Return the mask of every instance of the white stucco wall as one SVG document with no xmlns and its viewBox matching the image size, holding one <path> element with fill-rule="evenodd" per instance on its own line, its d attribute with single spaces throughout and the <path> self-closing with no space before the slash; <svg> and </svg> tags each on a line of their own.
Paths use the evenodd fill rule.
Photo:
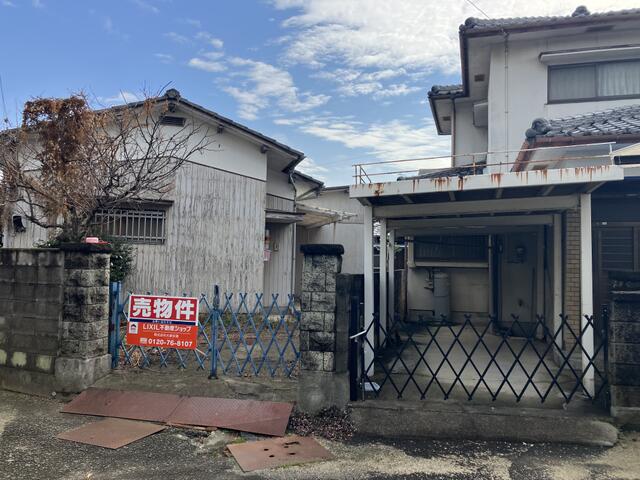
<svg viewBox="0 0 640 480">
<path fill-rule="evenodd" d="M 459 156 L 465 154 L 483 152 L 487 152 L 487 127 L 474 127 L 473 118 L 473 106 L 474 102 L 467 99 L 456 100 L 455 106 L 453 134 L 454 141 L 453 152 L 456 156 L 454 159 L 454 166 L 468 165 L 473 163 L 473 157 Z M 484 160 L 484 156 L 477 156 L 475 162 Z"/>
<path fill-rule="evenodd" d="M 594 48 L 639 43 L 640 35 L 637 30 L 585 34 L 573 36 L 555 37 L 550 35 L 546 38 L 534 40 L 516 40 L 512 36 L 508 43 L 508 49 L 506 57 L 504 43 L 494 45 L 491 49 L 488 100 L 489 98 L 489 111 L 488 147 L 490 151 L 519 150 L 525 139 L 525 132 L 536 118 L 554 118 L 604 110 L 618 106 L 637 104 L 640 100 L 636 99 L 552 104 L 547 104 L 547 76 L 548 66 L 539 60 L 539 55 L 544 52 L 586 48 Z M 489 163 L 505 162 L 506 154 L 490 156 Z M 517 153 L 509 154 L 509 162 L 515 161 Z M 458 130 L 458 134 L 468 136 L 467 130 Z"/>
</svg>

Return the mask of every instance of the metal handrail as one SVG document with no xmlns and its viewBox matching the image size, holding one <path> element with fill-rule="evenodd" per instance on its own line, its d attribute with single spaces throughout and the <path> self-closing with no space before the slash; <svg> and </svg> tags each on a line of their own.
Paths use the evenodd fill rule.
<svg viewBox="0 0 640 480">
<path fill-rule="evenodd" d="M 483 169 L 488 165 L 485 163 L 477 163 L 475 159 L 478 156 L 494 155 L 504 153 L 513 153 L 562 149 L 580 148 L 598 146 L 609 146 L 609 153 L 601 155 L 588 155 L 565 157 L 551 158 L 540 160 L 530 160 L 526 162 L 527 165 L 536 164 L 549 164 L 557 161 L 578 160 L 609 159 L 609 164 L 613 164 L 612 147 L 616 142 L 602 142 L 582 145 L 551 146 L 514 150 L 492 151 L 475 153 L 405 159 L 360 163 L 354 165 L 354 177 L 355 183 L 361 184 L 372 183 L 371 177 L 412 173 L 417 173 L 422 169 L 398 170 L 379 172 L 366 172 L 364 166 L 382 165 L 441 159 L 450 159 L 470 157 L 474 159 L 472 164 L 454 167 L 445 167 L 446 170 L 472 170 L 472 173 L 467 173 L 467 175 L 477 175 L 483 173 L 477 173 L 477 169 Z M 496 167 L 515 165 L 523 162 L 515 161 L 513 162 L 499 162 L 490 165 Z"/>
</svg>

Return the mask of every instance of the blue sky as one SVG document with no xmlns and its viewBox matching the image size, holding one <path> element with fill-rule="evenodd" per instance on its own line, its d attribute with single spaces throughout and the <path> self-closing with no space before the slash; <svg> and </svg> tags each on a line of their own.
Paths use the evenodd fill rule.
<svg viewBox="0 0 640 480">
<path fill-rule="evenodd" d="M 141 90 L 155 93 L 167 84 L 180 90 L 184 97 L 245 124 L 305 152 L 309 158 L 301 168 L 331 185 L 350 183 L 353 162 L 414 158 L 448 153 L 449 137 L 437 136 L 425 96 L 432 84 L 459 82 L 457 27 L 468 16 L 481 16 L 466 0 L 82 0 L 0 0 L 0 30 L 4 36 L 4 47 L 0 52 L 0 69 L 7 115 L 13 122 L 24 101 L 35 96 L 64 96 L 83 90 L 108 105 L 139 97 Z M 572 13 L 573 8 L 551 2 L 505 1 L 474 0 L 491 17 Z M 591 10 L 632 7 L 633 1 L 590 1 Z"/>
</svg>

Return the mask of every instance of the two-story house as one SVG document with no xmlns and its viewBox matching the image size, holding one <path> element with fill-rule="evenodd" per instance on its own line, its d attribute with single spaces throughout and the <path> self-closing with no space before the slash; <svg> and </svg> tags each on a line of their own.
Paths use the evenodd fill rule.
<svg viewBox="0 0 640 480">
<path fill-rule="evenodd" d="M 444 315 L 455 323 L 471 312 L 478 326 L 491 322 L 493 331 L 519 335 L 512 327 L 515 315 L 519 328 L 544 316 L 549 330 L 537 328 L 536 338 L 554 342 L 548 333 L 561 330 L 558 346 L 568 352 L 575 342 L 566 328 L 585 329 L 584 349 L 592 349 L 594 332 L 583 316 L 598 316 L 607 299 L 607 275 L 611 270 L 640 271 L 640 200 L 638 159 L 640 136 L 640 9 L 592 14 L 584 7 L 579 7 L 569 16 L 492 19 L 468 18 L 459 29 L 462 84 L 433 87 L 427 95 L 439 135 L 451 135 L 451 168 L 436 170 L 428 169 L 431 160 L 389 163 L 388 168 L 356 165 L 356 183 L 350 187 L 350 194 L 364 205 L 365 316 L 370 323 L 378 310 L 381 325 L 390 324 L 398 310 L 398 302 L 406 302 L 409 320 L 419 324 Z M 388 276 L 394 256 L 388 254 L 398 237 L 405 237 L 408 247 L 406 298 L 394 295 L 393 276 Z M 382 241 L 381 266 L 379 305 L 373 305 L 373 221 L 379 222 Z M 594 378 L 584 357 L 585 379 Z"/>
</svg>

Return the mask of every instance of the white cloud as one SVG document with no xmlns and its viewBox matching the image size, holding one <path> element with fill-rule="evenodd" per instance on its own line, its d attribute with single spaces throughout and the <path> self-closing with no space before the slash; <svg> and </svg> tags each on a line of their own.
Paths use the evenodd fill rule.
<svg viewBox="0 0 640 480">
<path fill-rule="evenodd" d="M 186 44 L 191 43 L 190 39 L 187 37 L 176 32 L 171 31 L 164 34 L 164 36 L 171 40 L 172 41 L 179 44 Z"/>
<path fill-rule="evenodd" d="M 103 104 L 108 106 L 112 105 L 135 102 L 139 101 L 141 98 L 137 94 L 127 91 L 122 91 L 117 94 L 110 97 L 98 97 L 98 101 Z"/>
<path fill-rule="evenodd" d="M 282 25 L 290 29 L 293 37 L 287 44 L 286 57 L 289 61 L 317 67 L 336 63 L 358 69 L 375 69 L 404 68 L 408 70 L 439 71 L 449 74 L 459 72 L 458 27 L 468 17 L 482 17 L 481 13 L 462 0 L 404 0 L 400 1 L 376 0 L 271 0 L 277 8 L 294 12 Z M 477 5 L 493 17 L 552 15 L 569 15 L 575 6 L 549 0 L 536 2 L 521 0 L 507 0 L 500 2 L 490 2 L 486 0 L 476 0 Z M 637 2 L 632 0 L 591 0 L 588 4 L 591 11 L 628 8 L 636 6 Z"/>
<path fill-rule="evenodd" d="M 174 61 L 174 57 L 170 54 L 162 53 L 155 53 L 154 56 L 156 58 L 161 62 L 167 64 L 171 63 Z"/>
<path fill-rule="evenodd" d="M 185 23 L 199 29 L 202 28 L 202 24 L 200 20 L 189 18 L 187 18 L 182 21 Z"/>
<path fill-rule="evenodd" d="M 35 8 L 44 8 L 44 3 L 40 0 L 32 0 L 32 6 Z"/>
<path fill-rule="evenodd" d="M 109 34 L 120 38 L 125 41 L 129 39 L 129 35 L 121 32 L 118 28 L 116 28 L 110 16 L 106 16 L 103 21 L 103 27 L 105 31 Z"/>
<path fill-rule="evenodd" d="M 196 39 L 204 41 L 208 43 L 213 47 L 217 49 L 222 49 L 225 43 L 220 39 L 213 36 L 208 32 L 201 31 L 196 34 Z"/>
<path fill-rule="evenodd" d="M 235 98 L 239 103 L 239 115 L 243 118 L 253 120 L 257 118 L 260 111 L 266 108 L 273 103 L 282 110 L 289 112 L 302 112 L 318 107 L 324 104 L 331 98 L 327 95 L 321 94 L 313 94 L 309 92 L 300 92 L 289 72 L 269 64 L 263 62 L 240 58 L 231 58 L 230 63 L 238 69 L 233 76 L 243 79 L 240 86 L 226 87 L 225 91 Z"/>
<path fill-rule="evenodd" d="M 15 3 L 9 0 L 3 0 L 2 2 L 2 6 L 7 7 L 16 7 Z"/>
<path fill-rule="evenodd" d="M 307 157 L 301 162 L 296 166 L 296 170 L 311 176 L 320 180 L 324 181 L 329 170 L 328 168 L 323 166 L 319 164 L 313 159 Z"/>
<path fill-rule="evenodd" d="M 193 58 L 189 60 L 188 65 L 190 67 L 209 72 L 220 72 L 226 70 L 226 66 L 220 62 L 208 60 L 200 58 Z"/>
<path fill-rule="evenodd" d="M 154 14 L 158 14 L 160 11 L 156 6 L 146 1 L 142 0 L 132 0 L 133 3 L 141 9 Z"/>
<path fill-rule="evenodd" d="M 420 158 L 448 154 L 450 149 L 450 137 L 438 136 L 432 120 L 425 120 L 418 125 L 400 120 L 393 120 L 385 122 L 366 123 L 357 121 L 350 117 L 309 117 L 300 119 L 297 128 L 301 131 L 321 139 L 342 144 L 346 148 L 357 150 L 364 150 L 366 154 L 382 160 Z M 435 167 L 447 165 L 447 161 L 429 162 L 429 167 Z"/>
</svg>

